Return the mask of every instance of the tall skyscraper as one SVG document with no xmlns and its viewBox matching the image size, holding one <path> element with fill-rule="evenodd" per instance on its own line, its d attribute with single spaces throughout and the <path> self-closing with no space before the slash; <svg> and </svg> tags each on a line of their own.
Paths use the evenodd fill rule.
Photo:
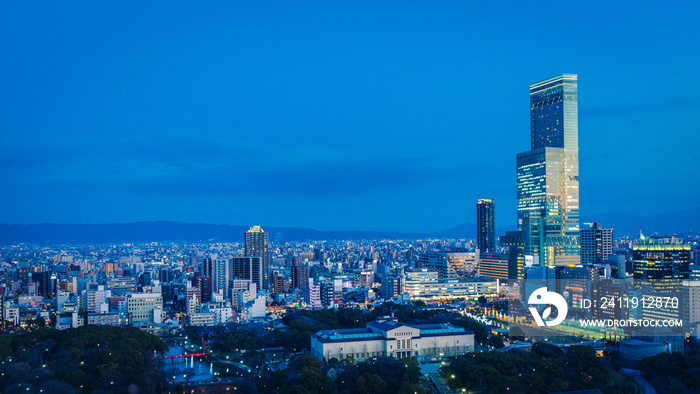
<svg viewBox="0 0 700 394">
<path fill-rule="evenodd" d="M 477 199 L 477 246 L 481 254 L 482 253 L 496 253 L 495 242 L 495 204 L 494 199 L 483 198 L 481 199 Z"/>
<path fill-rule="evenodd" d="M 600 223 L 595 222 L 591 223 L 586 223 L 581 230 L 580 244 L 581 246 L 581 263 L 594 263 L 607 261 L 609 256 L 613 254 L 613 230 L 604 228 Z"/>
<path fill-rule="evenodd" d="M 578 132 L 577 74 L 563 74 L 556 77 L 530 85 L 531 123 L 531 150 L 517 155 L 517 166 L 518 228 L 523 234 L 524 254 L 539 257 L 540 265 L 546 266 L 580 264 L 579 225 Z"/>
<path fill-rule="evenodd" d="M 269 284 L 270 256 L 268 242 L 268 233 L 264 232 L 260 226 L 252 226 L 245 234 L 245 256 L 256 256 L 262 258 L 262 268 L 263 270 L 262 285 L 261 289 L 267 289 Z"/>
</svg>

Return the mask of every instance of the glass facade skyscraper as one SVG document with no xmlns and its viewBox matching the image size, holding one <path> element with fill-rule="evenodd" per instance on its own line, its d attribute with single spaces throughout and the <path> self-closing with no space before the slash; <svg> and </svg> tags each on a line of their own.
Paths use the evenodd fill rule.
<svg viewBox="0 0 700 394">
<path fill-rule="evenodd" d="M 563 74 L 530 86 L 531 116 L 531 150 L 517 155 L 517 166 L 518 228 L 523 234 L 524 255 L 539 256 L 540 265 L 547 266 L 580 264 L 579 227 L 578 135 L 577 74 Z"/>
<path fill-rule="evenodd" d="M 531 125 L 531 150 L 547 147 L 562 148 L 578 151 L 578 113 L 577 90 L 577 74 L 564 74 L 530 85 Z"/>
</svg>

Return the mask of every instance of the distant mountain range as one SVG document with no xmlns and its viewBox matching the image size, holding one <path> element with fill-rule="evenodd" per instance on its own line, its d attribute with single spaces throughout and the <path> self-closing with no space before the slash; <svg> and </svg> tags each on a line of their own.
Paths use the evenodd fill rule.
<svg viewBox="0 0 700 394">
<path fill-rule="evenodd" d="M 123 243 L 166 242 L 242 242 L 249 226 L 237 225 L 221 225 L 164 221 L 107 224 L 55 224 L 49 223 L 22 225 L 12 224 L 0 224 L 0 244 L 14 244 L 22 242 L 33 243 L 59 243 L 82 244 Z M 321 231 L 313 229 L 263 226 L 272 241 L 279 239 L 283 241 L 385 239 L 414 239 L 427 237 L 427 234 L 367 231 Z"/>
<path fill-rule="evenodd" d="M 22 225 L 14 224 L 0 224 L 0 244 L 33 243 L 51 243 L 92 244 L 129 242 L 138 243 L 159 241 L 188 242 L 242 242 L 243 234 L 250 227 L 241 225 L 220 225 L 163 221 L 108 224 L 53 224 L 49 223 Z M 646 217 L 631 214 L 614 212 L 582 217 L 581 224 L 596 221 L 609 228 L 613 228 L 616 235 L 637 235 L 640 229 L 646 234 L 658 233 L 667 234 L 688 234 L 693 228 L 700 232 L 700 208 Z M 262 226 L 270 235 L 270 240 L 293 241 L 320 240 L 398 239 L 447 238 L 459 239 L 465 237 L 474 239 L 476 235 L 476 225 L 472 223 L 464 223 L 449 229 L 435 233 L 416 233 L 365 231 L 324 231 L 301 228 Z M 515 226 L 499 227 L 496 233 L 500 235 L 509 230 L 514 230 Z"/>
</svg>

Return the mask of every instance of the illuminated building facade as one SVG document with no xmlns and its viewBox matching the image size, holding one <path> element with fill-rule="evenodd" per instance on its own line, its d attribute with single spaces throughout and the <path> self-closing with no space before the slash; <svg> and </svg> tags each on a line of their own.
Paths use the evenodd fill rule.
<svg viewBox="0 0 700 394">
<path fill-rule="evenodd" d="M 498 284 L 497 280 L 488 278 L 476 278 L 472 279 L 466 278 L 440 278 L 437 271 L 422 268 L 424 269 L 405 270 L 405 286 L 404 290 L 409 293 L 411 299 L 434 300 L 475 298 L 481 295 L 494 296 L 498 294 Z"/>
<path fill-rule="evenodd" d="M 633 245 L 633 261 L 635 286 L 649 286 L 658 292 L 674 292 L 679 290 L 683 280 L 689 279 L 689 264 L 691 245 L 687 244 L 680 244 L 677 239 L 669 238 L 651 238 L 642 240 L 645 244 Z"/>
<path fill-rule="evenodd" d="M 375 357 L 390 357 L 401 358 L 414 357 L 425 360 L 442 356 L 458 356 L 474 350 L 474 333 L 463 328 L 447 324 L 437 324 L 419 325 L 399 323 L 395 318 L 384 317 L 368 323 L 366 328 L 331 330 L 319 331 L 311 336 L 311 355 L 320 360 L 329 360 L 333 358 L 344 360 L 349 358 L 360 361 Z"/>
<path fill-rule="evenodd" d="M 540 265 L 547 266 L 580 264 L 579 227 L 578 134 L 577 80 L 576 74 L 562 74 L 562 75 L 530 85 L 531 119 L 531 150 L 517 155 L 517 191 L 518 203 L 517 208 L 518 228 L 523 234 L 524 255 L 538 256 Z"/>
<path fill-rule="evenodd" d="M 486 254 L 480 254 L 479 269 L 479 276 L 507 281 L 509 278 L 509 256 L 501 254 L 490 253 Z"/>
</svg>

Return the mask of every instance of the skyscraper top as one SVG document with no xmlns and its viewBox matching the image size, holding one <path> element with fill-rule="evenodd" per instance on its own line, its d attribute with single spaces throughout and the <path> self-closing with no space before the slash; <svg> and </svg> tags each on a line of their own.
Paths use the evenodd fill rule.
<svg viewBox="0 0 700 394">
<path fill-rule="evenodd" d="M 569 83 L 576 84 L 577 80 L 578 74 L 571 74 L 563 73 L 563 74 L 534 83 L 530 85 L 530 94 L 538 93 L 563 83 Z"/>
<path fill-rule="evenodd" d="M 261 226 L 251 226 L 249 230 L 246 232 L 255 232 L 260 233 L 264 232 Z"/>
<path fill-rule="evenodd" d="M 578 108 L 577 85 L 577 74 L 562 74 L 530 85 L 531 123 L 531 150 L 549 147 L 554 148 L 563 148 L 573 151 L 578 151 Z"/>
</svg>

